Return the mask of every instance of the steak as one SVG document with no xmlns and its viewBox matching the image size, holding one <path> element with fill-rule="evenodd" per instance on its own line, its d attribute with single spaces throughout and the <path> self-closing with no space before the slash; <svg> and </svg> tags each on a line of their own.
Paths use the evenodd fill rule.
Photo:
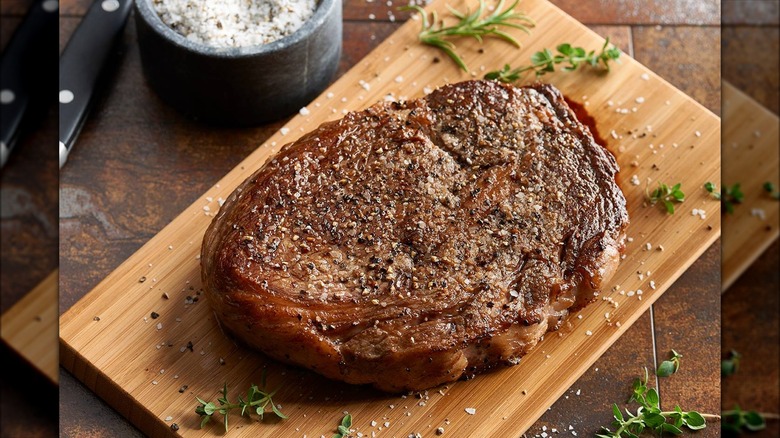
<svg viewBox="0 0 780 438">
<path fill-rule="evenodd" d="M 618 167 L 613 155 L 595 142 L 588 128 L 579 122 L 557 88 L 542 84 L 519 88 L 490 81 L 469 81 L 441 87 L 422 98 L 400 103 L 383 102 L 328 123 L 288 145 L 236 189 L 213 220 L 204 237 L 201 261 L 204 290 L 222 326 L 241 340 L 275 359 L 308 368 L 327 377 L 355 384 L 369 384 L 386 391 L 421 390 L 501 366 L 516 364 L 548 331 L 559 329 L 569 313 L 593 301 L 620 261 L 628 218 L 624 196 L 614 180 Z"/>
</svg>

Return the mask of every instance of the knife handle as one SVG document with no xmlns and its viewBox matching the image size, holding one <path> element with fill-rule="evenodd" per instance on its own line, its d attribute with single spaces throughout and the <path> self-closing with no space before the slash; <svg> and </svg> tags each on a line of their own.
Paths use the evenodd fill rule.
<svg viewBox="0 0 780 438">
<path fill-rule="evenodd" d="M 60 57 L 59 66 L 59 130 L 60 140 L 59 145 L 60 167 L 63 166 L 84 123 L 95 97 L 102 74 L 105 70 L 107 62 L 113 53 L 115 47 L 122 38 L 123 31 L 132 6 L 133 0 L 95 0 L 75 31 Z"/>
<path fill-rule="evenodd" d="M 48 50 L 40 49 L 49 42 L 42 40 L 54 35 L 58 25 L 58 2 L 54 0 L 39 0 L 33 3 L 3 52 L 0 64 L 0 168 L 4 165 L 19 136 L 22 123 L 37 89 L 41 88 L 40 84 L 33 83 L 30 77 L 39 77 L 40 75 L 31 74 L 39 63 L 34 61 L 43 61 L 37 57 Z"/>
</svg>

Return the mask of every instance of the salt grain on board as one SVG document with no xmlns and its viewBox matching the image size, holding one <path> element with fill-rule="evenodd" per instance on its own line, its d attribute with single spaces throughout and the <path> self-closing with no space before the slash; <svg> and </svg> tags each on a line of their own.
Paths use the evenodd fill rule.
<svg viewBox="0 0 780 438">
<path fill-rule="evenodd" d="M 464 408 L 465 412 L 470 415 L 475 415 L 476 411 L 476 409 L 474 408 Z"/>
</svg>

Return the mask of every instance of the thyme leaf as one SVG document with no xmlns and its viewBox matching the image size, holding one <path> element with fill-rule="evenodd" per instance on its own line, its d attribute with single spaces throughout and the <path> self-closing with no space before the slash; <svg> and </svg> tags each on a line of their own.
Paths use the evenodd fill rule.
<svg viewBox="0 0 780 438">
<path fill-rule="evenodd" d="M 352 427 L 352 418 L 351 414 L 346 414 L 342 419 L 340 423 L 337 427 L 338 433 L 334 434 L 332 438 L 345 438 L 349 436 L 351 425 Z"/>
<path fill-rule="evenodd" d="M 670 376 L 678 371 L 680 366 L 680 359 L 683 356 L 675 351 L 676 350 L 671 350 L 671 358 L 662 362 L 659 366 L 657 370 L 656 375 L 660 377 L 666 377 Z"/>
</svg>

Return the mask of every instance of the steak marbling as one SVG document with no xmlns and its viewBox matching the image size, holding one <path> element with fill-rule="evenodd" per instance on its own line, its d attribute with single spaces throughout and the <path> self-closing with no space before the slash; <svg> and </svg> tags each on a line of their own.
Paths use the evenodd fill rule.
<svg viewBox="0 0 780 438">
<path fill-rule="evenodd" d="M 249 345 L 278 360 L 303 366 L 330 378 L 356 384 L 369 384 L 386 391 L 421 390 L 503 365 L 516 364 L 547 331 L 559 328 L 568 314 L 592 301 L 618 264 L 628 220 L 624 196 L 614 181 L 618 167 L 613 156 L 596 142 L 553 86 L 540 84 L 520 88 L 487 81 L 470 81 L 442 87 L 422 98 L 402 103 L 381 103 L 322 126 L 289 145 L 242 184 L 225 203 L 205 234 L 201 258 L 204 289 L 222 325 Z"/>
</svg>

